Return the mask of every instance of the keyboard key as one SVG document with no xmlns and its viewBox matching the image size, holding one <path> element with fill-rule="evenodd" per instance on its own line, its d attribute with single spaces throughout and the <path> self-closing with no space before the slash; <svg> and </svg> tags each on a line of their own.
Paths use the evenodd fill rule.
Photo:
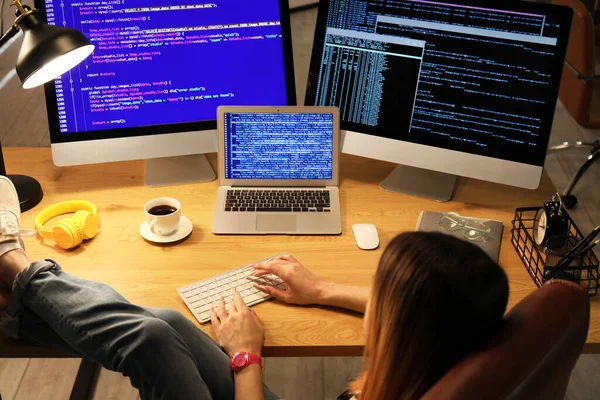
<svg viewBox="0 0 600 400">
<path fill-rule="evenodd" d="M 270 296 L 268 294 L 258 291 L 260 292 L 254 293 L 246 297 L 245 298 L 246 301 L 251 302 L 263 299 Z"/>
<path fill-rule="evenodd" d="M 200 300 L 200 296 L 196 295 L 191 295 L 193 296 L 188 297 L 188 301 L 191 303 L 192 303 L 196 302 Z"/>
<path fill-rule="evenodd" d="M 203 304 L 198 307 L 194 307 L 194 311 L 201 314 L 209 312 L 211 307 L 209 305 Z"/>
<path fill-rule="evenodd" d="M 216 304 L 216 303 L 220 298 L 221 297 L 220 294 L 216 293 L 205 300 L 208 305 Z"/>
</svg>

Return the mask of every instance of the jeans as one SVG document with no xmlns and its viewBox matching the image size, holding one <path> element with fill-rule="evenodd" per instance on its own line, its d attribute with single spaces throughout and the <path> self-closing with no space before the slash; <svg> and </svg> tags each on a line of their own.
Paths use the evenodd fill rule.
<svg viewBox="0 0 600 400">
<path fill-rule="evenodd" d="M 107 285 L 78 278 L 66 273 L 52 260 L 34 262 L 17 276 L 13 289 L 13 298 L 8 309 L 2 317 L 2 325 L 5 335 L 17 339 L 21 338 L 29 342 L 97 363 L 110 370 L 119 372 L 130 379 L 132 385 L 139 390 L 142 399 L 196 400 L 203 399 L 235 399 L 235 386 L 228 356 L 213 340 L 182 315 L 174 310 L 142 307 L 130 303 Z M 265 399 L 277 399 L 275 395 L 264 386 Z"/>
</svg>

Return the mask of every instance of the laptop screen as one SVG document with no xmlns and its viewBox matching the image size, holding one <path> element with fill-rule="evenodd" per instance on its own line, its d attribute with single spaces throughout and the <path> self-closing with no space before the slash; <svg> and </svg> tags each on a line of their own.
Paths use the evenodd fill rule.
<svg viewBox="0 0 600 400">
<path fill-rule="evenodd" d="M 332 179 L 334 120 L 333 114 L 323 113 L 224 113 L 224 145 L 225 179 L 288 179 L 323 180 Z"/>
</svg>

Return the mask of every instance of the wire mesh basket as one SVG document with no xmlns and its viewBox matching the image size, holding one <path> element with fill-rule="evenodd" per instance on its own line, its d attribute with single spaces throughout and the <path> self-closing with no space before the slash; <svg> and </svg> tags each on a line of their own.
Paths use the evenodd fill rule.
<svg viewBox="0 0 600 400">
<path fill-rule="evenodd" d="M 540 288 L 546 281 L 544 274 L 546 265 L 544 251 L 543 247 L 536 244 L 533 239 L 533 229 L 536 213 L 542 207 L 529 207 L 525 208 L 516 208 L 515 217 L 512 222 L 511 237 L 511 241 L 526 268 L 536 285 Z M 599 276 L 598 269 L 599 263 L 598 259 L 591 249 L 584 255 L 581 265 L 571 268 L 565 269 L 565 272 L 570 274 L 577 278 L 581 286 L 587 291 L 588 295 L 593 296 L 597 294 L 599 283 Z M 568 220 L 569 234 L 581 241 L 584 237 L 564 208 L 563 210 Z"/>
</svg>

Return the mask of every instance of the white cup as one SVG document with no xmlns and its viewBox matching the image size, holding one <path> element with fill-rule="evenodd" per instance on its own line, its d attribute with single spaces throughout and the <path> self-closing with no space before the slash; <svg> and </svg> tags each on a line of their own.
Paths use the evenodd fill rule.
<svg viewBox="0 0 600 400">
<path fill-rule="evenodd" d="M 153 233 L 164 236 L 173 233 L 179 226 L 181 215 L 181 205 L 179 201 L 173 198 L 167 197 L 162 197 L 149 200 L 144 207 L 146 221 Z"/>
</svg>

